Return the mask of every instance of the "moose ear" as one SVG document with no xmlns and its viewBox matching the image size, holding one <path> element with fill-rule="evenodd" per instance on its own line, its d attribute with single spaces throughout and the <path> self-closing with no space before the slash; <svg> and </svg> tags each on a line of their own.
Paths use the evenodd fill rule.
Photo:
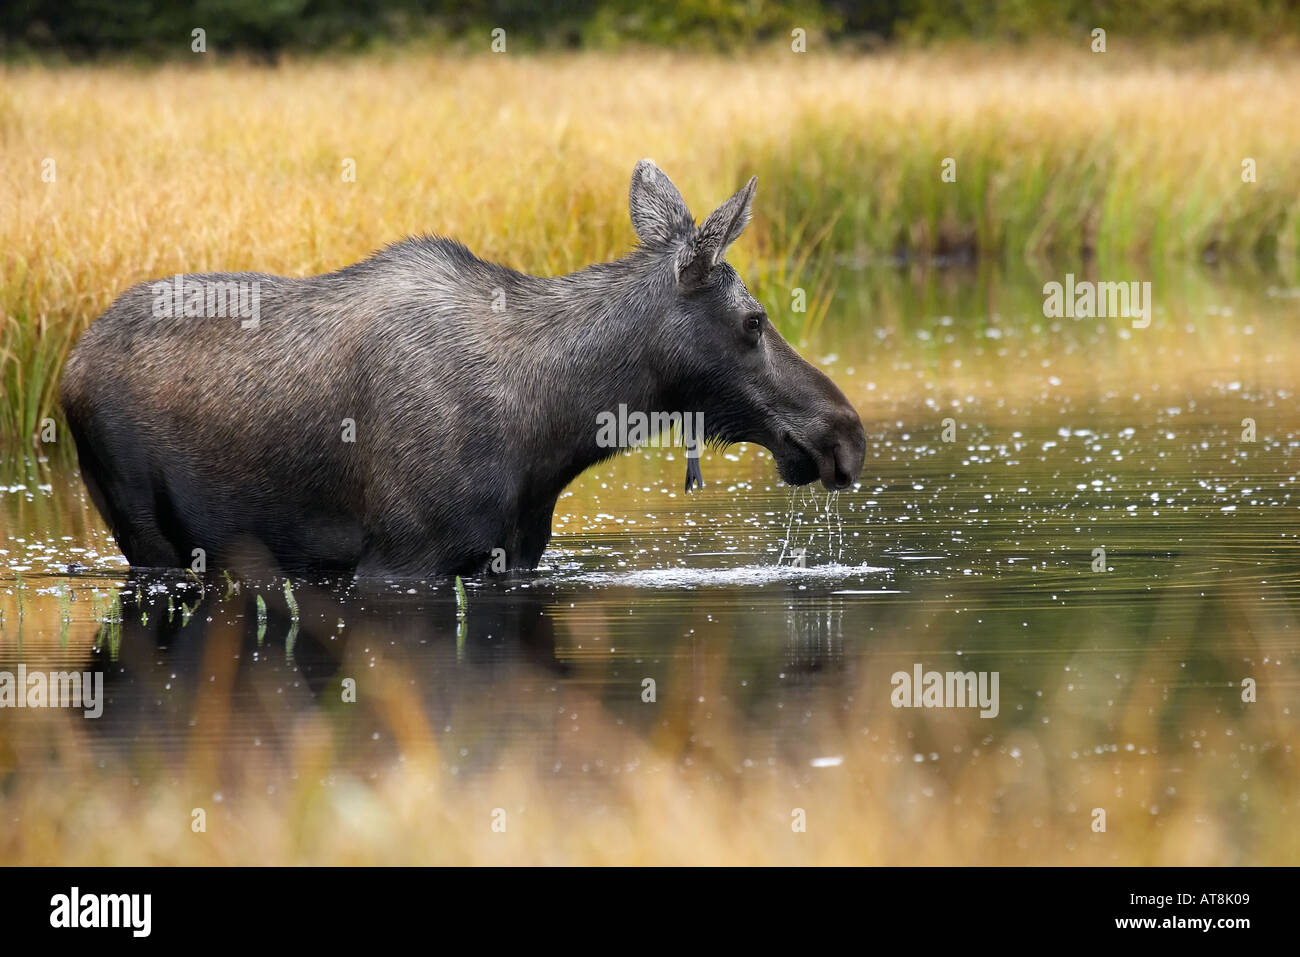
<svg viewBox="0 0 1300 957">
<path fill-rule="evenodd" d="M 635 230 L 642 244 L 648 246 L 662 246 L 689 235 L 694 231 L 695 223 L 678 190 L 667 176 L 652 160 L 644 159 L 635 166 L 629 193 L 630 216 Z"/>
<path fill-rule="evenodd" d="M 722 260 L 731 244 L 739 237 L 751 218 L 751 206 L 756 190 L 756 177 L 751 177 L 745 186 L 716 209 L 700 227 L 693 243 L 689 262 L 683 267 L 682 275 L 700 279 Z"/>
</svg>

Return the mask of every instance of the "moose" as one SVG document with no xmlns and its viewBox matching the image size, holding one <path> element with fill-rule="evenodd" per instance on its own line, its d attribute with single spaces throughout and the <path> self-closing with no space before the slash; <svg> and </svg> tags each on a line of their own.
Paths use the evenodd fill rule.
<svg viewBox="0 0 1300 957">
<path fill-rule="evenodd" d="M 358 578 L 422 578 L 484 572 L 499 548 L 511 569 L 535 569 L 550 539 L 554 506 L 563 489 L 584 470 L 618 451 L 597 442 L 597 416 L 619 407 L 700 414 L 709 445 L 750 442 L 770 450 L 785 483 L 843 489 L 855 483 L 865 461 L 865 434 L 859 415 L 838 387 L 787 344 L 724 256 L 750 220 L 756 177 L 697 225 L 676 187 L 652 161 L 642 160 L 630 180 L 630 216 L 639 242 L 626 257 L 545 279 L 479 259 L 454 239 L 427 236 L 405 239 L 337 272 L 299 279 L 252 273 L 191 274 L 133 286 L 91 324 L 68 358 L 59 391 L 86 487 L 132 567 L 192 567 L 192 555 L 229 568 L 251 556 L 288 571 L 350 574 Z M 252 290 L 252 318 L 212 318 L 212 289 Z"/>
</svg>

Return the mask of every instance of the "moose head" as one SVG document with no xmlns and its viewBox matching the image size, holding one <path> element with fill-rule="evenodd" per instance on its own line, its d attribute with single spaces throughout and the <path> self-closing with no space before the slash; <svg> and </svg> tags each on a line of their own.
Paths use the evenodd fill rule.
<svg viewBox="0 0 1300 957">
<path fill-rule="evenodd" d="M 650 160 L 642 160 L 635 168 L 630 189 L 630 215 L 644 255 L 650 258 L 656 278 L 658 308 L 653 335 L 660 372 L 679 407 L 702 411 L 707 440 L 723 443 L 752 442 L 772 451 L 783 481 L 802 486 L 819 479 L 827 490 L 846 489 L 858 479 L 865 457 L 865 434 L 857 412 L 834 382 L 804 359 L 786 342 L 724 256 L 748 224 L 756 188 L 755 177 L 697 226 L 674 183 Z"/>
</svg>

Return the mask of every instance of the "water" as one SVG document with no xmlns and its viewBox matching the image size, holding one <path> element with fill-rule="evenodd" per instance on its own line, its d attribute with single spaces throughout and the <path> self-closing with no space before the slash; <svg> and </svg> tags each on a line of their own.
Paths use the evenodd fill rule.
<svg viewBox="0 0 1300 957">
<path fill-rule="evenodd" d="M 825 322 L 804 332 L 803 352 L 823 364 L 864 414 L 870 448 L 859 488 L 836 495 L 781 486 L 765 450 L 741 447 L 703 457 L 704 490 L 683 494 L 681 450 L 642 449 L 587 472 L 559 501 L 552 546 L 537 574 L 467 582 L 463 607 L 451 583 L 292 582 L 296 620 L 279 581 L 210 582 L 130 576 L 65 458 L 8 457 L 0 483 L 0 669 L 70 667 L 106 673 L 103 717 L 49 710 L 0 711 L 0 807 L 21 827 L 0 842 L 7 861 L 558 861 L 1286 863 L 1297 860 L 1296 708 L 1299 703 L 1297 455 L 1295 290 L 1273 278 L 1197 272 L 1156 278 L 1156 318 L 1144 331 L 1121 320 L 1046 320 L 1039 275 L 848 272 Z M 895 674 L 921 671 L 998 673 L 996 716 L 974 707 L 894 707 Z M 221 846 L 184 841 L 195 807 L 210 815 Z M 490 826 L 498 808 L 512 823 L 504 834 Z"/>
</svg>

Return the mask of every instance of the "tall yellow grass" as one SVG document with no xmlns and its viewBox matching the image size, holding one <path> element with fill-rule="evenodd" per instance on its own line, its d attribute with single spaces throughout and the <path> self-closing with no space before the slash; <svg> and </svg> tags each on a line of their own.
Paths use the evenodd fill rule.
<svg viewBox="0 0 1300 957">
<path fill-rule="evenodd" d="M 983 254 L 1043 256 L 1086 249 L 1105 255 L 1266 255 L 1293 268 L 1300 226 L 1300 63 L 1240 50 L 1210 68 L 1144 51 L 950 51 L 860 58 L 768 51 L 733 60 L 660 54 L 450 58 L 410 53 L 393 58 L 294 63 L 272 70 L 231 63 L 145 70 L 110 66 L 50 70 L 26 67 L 0 70 L 0 379 L 6 396 L 0 439 L 30 438 L 53 408 L 58 372 L 74 339 L 120 292 L 139 280 L 184 271 L 247 269 L 299 275 L 338 268 L 397 238 L 426 231 L 456 236 L 481 255 L 526 270 L 555 274 L 616 256 L 633 242 L 623 199 L 632 164 L 650 155 L 673 176 L 700 216 L 756 171 L 761 176 L 756 225 L 734 256 L 757 282 L 825 289 L 833 252 L 855 255 L 973 249 Z M 941 162 L 956 160 L 957 182 L 940 181 Z M 1255 160 L 1258 182 L 1241 182 L 1242 161 Z M 347 160 L 356 162 L 356 182 L 342 176 Z"/>
</svg>

